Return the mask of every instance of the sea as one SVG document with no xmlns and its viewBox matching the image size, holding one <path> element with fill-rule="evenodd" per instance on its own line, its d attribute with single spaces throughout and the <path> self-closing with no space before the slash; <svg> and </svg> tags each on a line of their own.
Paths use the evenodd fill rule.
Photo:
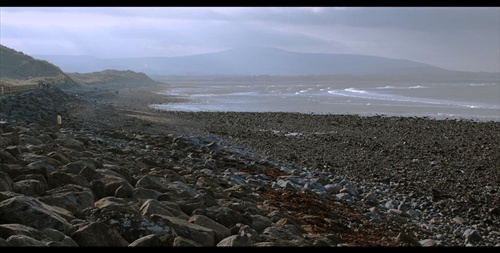
<svg viewBox="0 0 500 253">
<path fill-rule="evenodd" d="M 386 116 L 424 117 L 439 119 L 463 119 L 481 121 L 500 121 L 500 82 L 473 82 L 469 81 L 457 82 L 417 82 L 379 81 L 375 82 L 357 81 L 345 81 L 309 78 L 216 77 L 163 77 L 160 81 L 165 83 L 164 87 L 158 94 L 183 98 L 182 102 L 149 105 L 153 108 L 172 111 L 241 112 L 291 112 L 311 114 L 355 114 L 365 116 L 381 115 Z"/>
</svg>

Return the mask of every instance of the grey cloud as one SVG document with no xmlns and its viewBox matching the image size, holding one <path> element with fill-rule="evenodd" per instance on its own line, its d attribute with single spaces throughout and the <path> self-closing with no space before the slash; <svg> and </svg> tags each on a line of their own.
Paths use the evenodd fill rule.
<svg viewBox="0 0 500 253">
<path fill-rule="evenodd" d="M 481 68 L 496 72 L 500 67 L 500 7 L 373 7 L 339 8 L 327 7 L 314 10 L 294 7 L 246 7 L 238 8 L 192 7 L 136 7 L 132 8 L 76 7 L 44 7 L 24 8 L 1 7 L 1 32 L 2 44 L 12 44 L 13 48 L 29 53 L 40 54 L 58 52 L 56 47 L 62 45 L 60 53 L 87 54 L 99 57 L 159 56 L 180 55 L 217 51 L 242 46 L 265 46 L 305 52 L 328 53 L 356 53 L 414 60 L 451 69 L 461 68 L 469 64 L 471 69 Z M 70 15 L 52 15 L 65 13 Z"/>
<path fill-rule="evenodd" d="M 374 28 L 411 29 L 409 30 L 428 31 L 471 30 L 485 30 L 494 31 L 498 30 L 500 19 L 500 7 L 383 7 L 347 8 L 343 9 L 331 8 L 326 7 L 322 11 L 316 12 L 306 11 L 300 8 L 284 7 L 278 10 L 270 8 L 252 8 L 246 13 L 242 13 L 239 17 L 240 20 L 261 20 L 271 22 L 298 24 L 310 24 L 330 26 L 335 25 Z"/>
</svg>

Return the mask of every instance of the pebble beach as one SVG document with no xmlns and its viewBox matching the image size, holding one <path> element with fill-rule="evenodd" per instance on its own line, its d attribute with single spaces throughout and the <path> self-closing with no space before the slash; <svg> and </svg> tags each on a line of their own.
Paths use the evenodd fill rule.
<svg viewBox="0 0 500 253">
<path fill-rule="evenodd" d="M 267 113 L 233 112 L 189 112 L 154 110 L 149 104 L 180 102 L 181 98 L 157 95 L 154 87 L 126 87 L 111 85 L 85 88 L 53 88 L 0 97 L 0 246 L 173 246 L 214 247 L 221 246 L 362 247 L 373 246 L 388 247 L 455 246 L 500 247 L 500 122 L 426 118 L 346 115 L 324 115 L 272 112 Z M 61 129 L 57 129 L 54 122 L 59 114 L 62 118 Z"/>
</svg>

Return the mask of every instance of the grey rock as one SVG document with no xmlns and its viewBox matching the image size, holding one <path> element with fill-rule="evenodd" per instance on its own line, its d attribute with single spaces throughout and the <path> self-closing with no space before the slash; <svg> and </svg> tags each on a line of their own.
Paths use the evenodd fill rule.
<svg viewBox="0 0 500 253">
<path fill-rule="evenodd" d="M 215 243 L 219 242 L 223 239 L 230 236 L 231 235 L 230 230 L 221 224 L 215 221 L 204 215 L 194 215 L 189 218 L 188 222 L 202 226 L 211 229 L 215 232 Z"/>
<path fill-rule="evenodd" d="M 3 215 L 0 216 L 0 223 L 18 223 L 40 229 L 42 228 L 51 227 L 60 231 L 66 234 L 72 229 L 72 225 L 66 219 L 70 220 L 75 218 L 66 210 L 61 208 L 50 206 L 33 198 L 25 196 L 15 196 L 0 202 L 0 211 Z"/>
<path fill-rule="evenodd" d="M 232 235 L 232 236 L 226 238 L 219 242 L 216 246 L 219 247 L 249 247 L 253 246 L 253 244 L 249 237 L 245 236 L 236 235 Z"/>
<path fill-rule="evenodd" d="M 195 224 L 191 223 L 186 220 L 175 217 L 169 216 L 156 215 L 152 215 L 150 218 L 156 222 L 163 221 L 167 223 L 175 232 L 179 236 L 190 239 L 197 243 L 201 244 L 203 246 L 207 246 L 211 247 L 215 246 L 215 231 L 211 229 Z"/>
<path fill-rule="evenodd" d="M 19 246 L 26 247 L 43 247 L 47 246 L 45 243 L 35 239 L 26 235 L 13 235 L 9 237 L 6 240 L 7 245 L 13 247 L 21 247 Z"/>
<path fill-rule="evenodd" d="M 93 222 L 87 225 L 86 225 L 79 228 L 70 235 L 76 243 L 80 246 L 85 246 L 108 247 L 125 247 L 130 244 L 115 230 L 110 227 L 104 223 L 100 222 Z"/>
<path fill-rule="evenodd" d="M 198 243 L 193 240 L 179 236 L 176 236 L 173 242 L 173 247 L 203 247 L 203 245 L 199 243 Z"/>
<path fill-rule="evenodd" d="M 174 237 L 170 234 L 159 235 L 157 234 L 151 234 L 140 238 L 132 242 L 127 246 L 132 247 L 170 247 L 174 246 Z"/>
</svg>

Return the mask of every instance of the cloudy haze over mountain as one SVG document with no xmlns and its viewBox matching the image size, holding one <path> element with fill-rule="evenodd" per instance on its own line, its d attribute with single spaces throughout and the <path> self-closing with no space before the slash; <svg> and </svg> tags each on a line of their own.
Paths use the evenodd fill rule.
<svg viewBox="0 0 500 253">
<path fill-rule="evenodd" d="M 500 72 L 500 7 L 307 7 L 29 7 L 0 7 L 0 44 L 31 55 L 85 55 L 103 58 L 112 58 L 181 56 L 215 52 L 240 47 L 273 47 L 296 52 L 315 53 L 359 54 L 415 61 L 451 70 L 470 71 Z"/>
</svg>

